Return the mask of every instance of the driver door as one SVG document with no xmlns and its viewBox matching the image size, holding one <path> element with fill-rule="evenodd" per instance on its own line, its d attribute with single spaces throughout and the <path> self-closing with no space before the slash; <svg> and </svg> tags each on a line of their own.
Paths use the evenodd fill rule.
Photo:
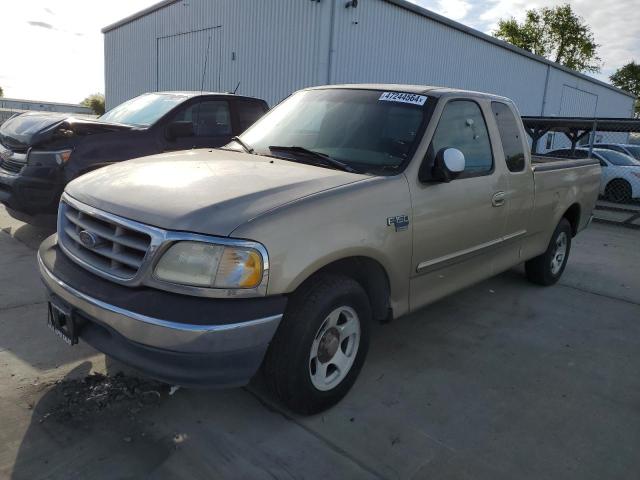
<svg viewBox="0 0 640 480">
<path fill-rule="evenodd" d="M 431 141 L 423 166 L 431 170 L 436 153 L 443 148 L 456 148 L 464 154 L 466 166 L 464 171 L 455 179 L 448 183 L 434 182 L 422 182 L 417 178 L 410 182 L 413 210 L 413 239 L 412 276 L 410 282 L 410 309 L 415 310 L 448 294 L 492 275 L 494 260 L 498 254 L 507 216 L 503 198 L 508 184 L 502 162 L 497 162 L 485 118 L 492 118 L 486 113 L 487 105 L 468 99 L 452 99 L 446 103 Z"/>
</svg>

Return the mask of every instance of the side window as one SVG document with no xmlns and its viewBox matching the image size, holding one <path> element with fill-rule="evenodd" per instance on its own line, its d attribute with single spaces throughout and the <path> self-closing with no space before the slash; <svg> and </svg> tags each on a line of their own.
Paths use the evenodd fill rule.
<svg viewBox="0 0 640 480">
<path fill-rule="evenodd" d="M 239 133 L 243 132 L 257 120 L 266 113 L 266 107 L 260 102 L 244 100 L 236 100 L 237 111 L 240 131 Z"/>
<path fill-rule="evenodd" d="M 464 154 L 466 162 L 465 170 L 459 178 L 464 178 L 488 174 L 493 168 L 493 157 L 487 127 L 479 105 L 473 101 L 465 100 L 454 100 L 447 103 L 444 109 L 435 132 L 430 146 L 429 153 L 433 158 L 442 148 L 456 148 Z"/>
<path fill-rule="evenodd" d="M 177 121 L 189 121 L 193 122 L 195 136 L 202 137 L 208 137 L 230 135 L 232 131 L 229 107 L 228 102 L 224 101 L 204 101 L 192 105 L 178 114 L 174 120 Z"/>
<path fill-rule="evenodd" d="M 506 164 L 510 172 L 520 172 L 524 170 L 525 166 L 525 154 L 521 136 L 517 121 L 511 110 L 506 104 L 499 102 L 492 102 L 491 107 L 495 117 L 504 153 Z"/>
</svg>

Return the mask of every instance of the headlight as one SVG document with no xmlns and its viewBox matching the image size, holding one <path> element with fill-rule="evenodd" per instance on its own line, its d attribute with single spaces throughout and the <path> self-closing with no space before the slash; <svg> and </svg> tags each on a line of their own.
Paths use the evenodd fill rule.
<svg viewBox="0 0 640 480">
<path fill-rule="evenodd" d="M 61 165 L 67 162 L 71 156 L 72 150 L 67 148 L 66 150 L 50 151 L 46 151 L 30 150 L 28 156 L 28 163 L 37 166 L 50 166 L 53 160 L 57 165 Z"/>
<path fill-rule="evenodd" d="M 219 245 L 209 243 L 192 241 L 182 241 L 174 244 L 163 254 L 156 266 L 154 274 L 157 279 L 178 284 L 202 287 L 231 289 L 238 288 L 255 288 L 261 283 L 263 275 L 263 260 L 261 254 L 255 249 L 242 247 Z"/>
</svg>

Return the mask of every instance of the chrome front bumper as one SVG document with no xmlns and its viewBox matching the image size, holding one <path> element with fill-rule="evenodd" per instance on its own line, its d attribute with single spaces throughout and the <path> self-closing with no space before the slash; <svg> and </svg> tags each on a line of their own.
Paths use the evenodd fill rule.
<svg viewBox="0 0 640 480">
<path fill-rule="evenodd" d="M 184 318 L 198 319 L 198 324 L 182 323 L 178 317 L 172 321 L 143 314 L 112 304 L 118 302 L 123 305 L 129 293 L 114 294 L 105 301 L 83 292 L 79 288 L 87 291 L 90 279 L 77 277 L 76 288 L 54 274 L 60 264 L 68 260 L 62 255 L 52 263 L 48 257 L 46 264 L 39 251 L 38 262 L 41 277 L 48 291 L 49 297 L 54 303 L 63 304 L 81 320 L 78 337 L 98 350 L 155 378 L 168 383 L 196 387 L 226 387 L 245 385 L 257 371 L 282 318 L 282 314 L 274 314 L 273 307 L 268 307 L 271 314 L 253 319 L 240 316 L 238 303 L 227 303 L 223 313 L 209 323 L 198 316 L 203 304 L 196 304 L 189 312 L 185 311 Z M 161 312 L 170 300 L 159 291 L 158 302 Z M 45 241 L 40 250 L 45 252 L 52 247 Z M 206 302 L 220 302 L 215 299 L 207 299 Z"/>
<path fill-rule="evenodd" d="M 38 254 L 38 263 L 42 279 L 49 290 L 70 305 L 97 321 L 116 331 L 129 340 L 148 346 L 175 351 L 201 353 L 223 352 L 246 349 L 270 343 L 282 317 L 281 314 L 244 322 L 219 325 L 195 325 L 172 322 L 135 313 L 90 297 L 58 279 L 49 271 Z"/>
</svg>

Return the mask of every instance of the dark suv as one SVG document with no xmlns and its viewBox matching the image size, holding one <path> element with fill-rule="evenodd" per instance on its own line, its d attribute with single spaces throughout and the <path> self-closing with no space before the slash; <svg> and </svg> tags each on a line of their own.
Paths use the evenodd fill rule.
<svg viewBox="0 0 640 480">
<path fill-rule="evenodd" d="M 153 92 L 136 97 L 114 108 L 97 119 L 76 117 L 65 114 L 29 112 L 12 117 L 0 126 L 0 200 L 12 216 L 29 223 L 50 223 L 57 211 L 59 199 L 67 182 L 87 172 L 115 162 L 168 151 L 222 146 L 230 142 L 233 137 L 241 133 L 269 109 L 265 100 L 228 94 L 191 92 Z"/>
</svg>

